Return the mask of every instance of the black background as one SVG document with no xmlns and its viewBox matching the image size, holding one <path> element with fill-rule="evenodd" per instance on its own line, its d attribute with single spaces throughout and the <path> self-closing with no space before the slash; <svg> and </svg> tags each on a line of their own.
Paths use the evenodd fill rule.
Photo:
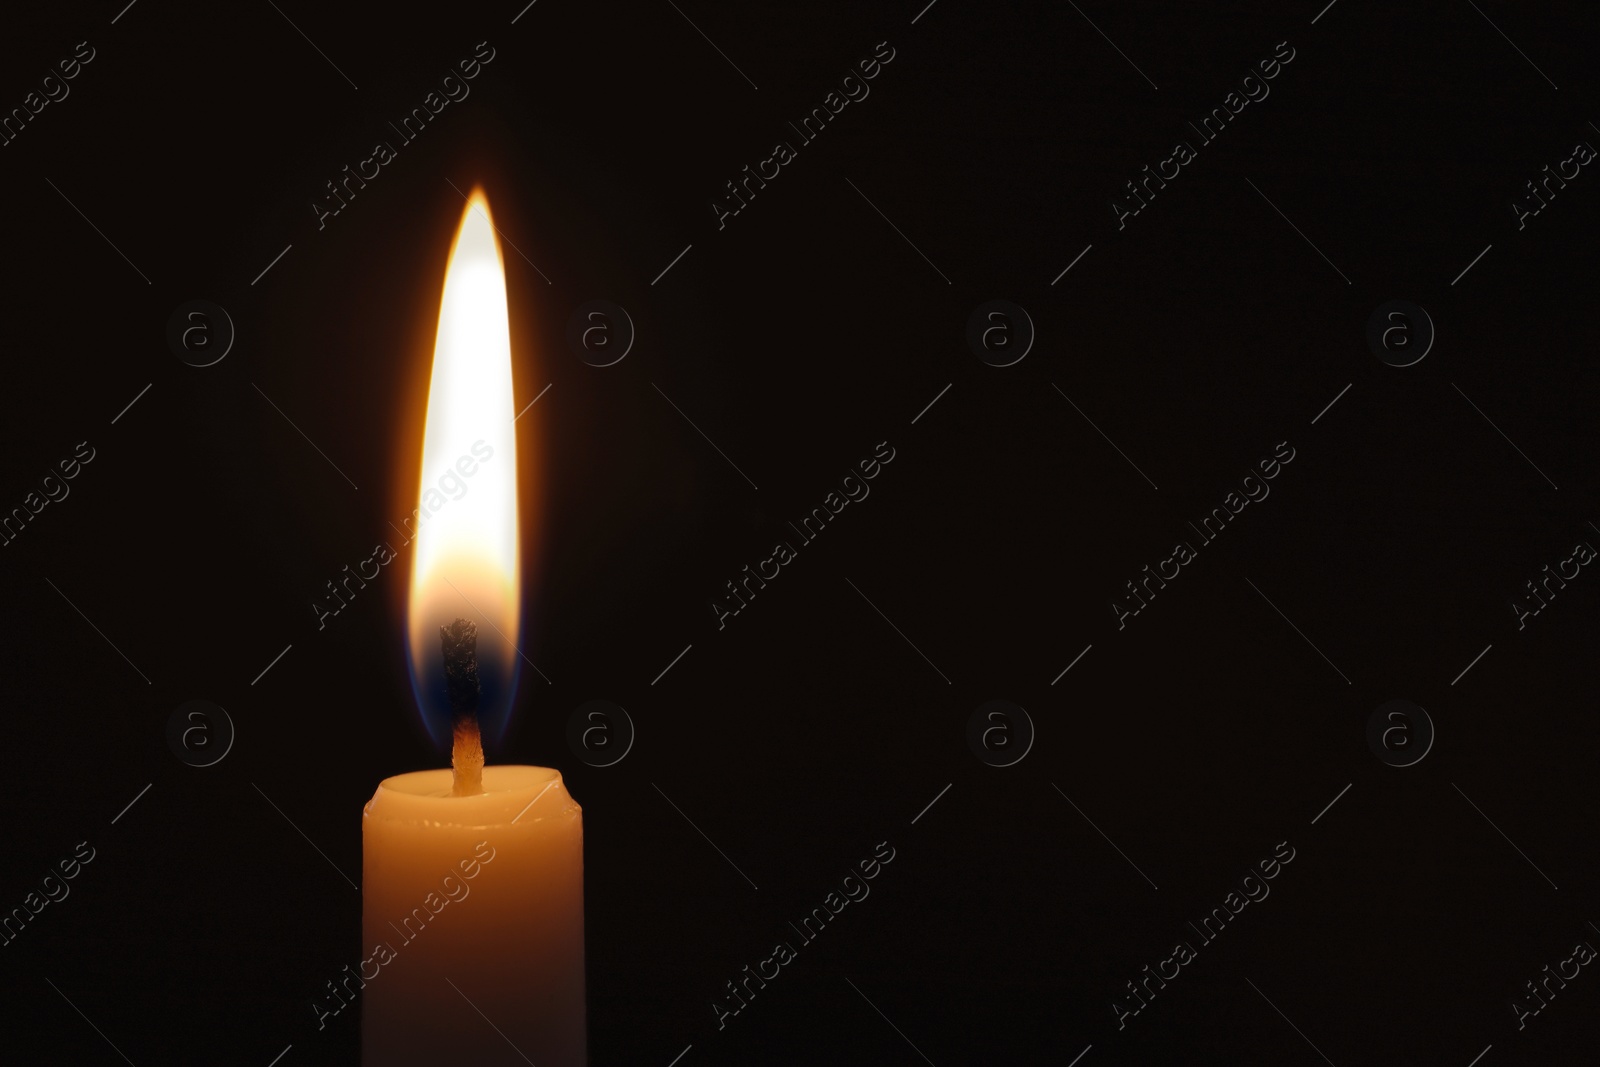
<svg viewBox="0 0 1600 1067">
<path fill-rule="evenodd" d="M 1593 247 L 1600 211 L 1590 166 L 1520 231 L 1510 202 L 1579 141 L 1598 143 L 1592 59 L 1600 11 L 1449 2 L 1298 4 L 863 4 L 571 3 L 436 6 L 209 4 L 117 0 L 7 16 L 0 107 L 11 109 L 82 39 L 97 56 L 0 156 L 6 258 L 0 507 L 10 510 L 85 439 L 96 458 L 0 555 L 7 731 L 0 908 L 10 909 L 83 839 L 97 857 L 1 954 L 7 1061 L 169 1064 L 354 1063 L 355 1012 L 318 1031 L 310 1001 L 359 956 L 360 808 L 383 776 L 444 762 L 418 723 L 400 645 L 408 551 L 320 632 L 310 602 L 408 514 L 440 275 L 467 189 L 482 182 L 505 238 L 519 409 L 551 386 L 519 424 L 527 552 L 525 651 L 551 681 L 524 672 L 515 725 L 490 760 L 556 765 L 585 810 L 590 1060 L 594 1064 L 803 1063 L 1068 1063 L 1284 1063 L 1433 1063 L 1540 1064 L 1593 1055 L 1600 980 L 1587 969 L 1520 1033 L 1510 1000 L 1595 931 L 1595 584 L 1587 568 L 1520 632 L 1510 599 L 1595 531 Z M 711 1001 L 882 840 L 897 856 L 856 903 L 720 1032 Z M 1282 840 L 1297 851 L 1272 888 L 1120 1032 L 1110 1003 Z M 720 632 L 710 601 L 883 440 L 896 456 L 855 503 Z M 1283 440 L 1296 451 L 1270 488 L 1120 632 L 1109 603 Z M 320 231 L 309 204 L 484 39 L 497 56 L 425 132 Z M 1284 40 L 1296 51 L 1269 88 L 1120 231 L 1110 202 Z M 720 231 L 709 203 L 885 40 L 896 54 L 855 102 Z M 593 697 L 626 706 L 639 734 L 625 761 L 595 770 L 566 747 L 566 716 Z M 594 297 L 626 306 L 639 338 L 623 363 L 597 370 L 566 348 L 567 316 Z M 1392 769 L 1366 746 L 1367 716 L 1397 696 L 1428 708 L 1439 736 L 1423 763 Z M 224 762 L 195 770 L 166 747 L 167 716 L 194 697 L 225 706 L 239 733 Z M 239 332 L 225 361 L 196 370 L 167 349 L 167 316 L 194 297 L 221 303 Z M 1368 314 L 1392 298 L 1424 305 L 1439 337 L 1419 365 L 1386 367 L 1363 339 Z M 966 347 L 967 315 L 993 297 L 1026 307 L 1038 339 L 1022 363 L 995 369 Z M 967 748 L 967 716 L 994 697 L 1026 707 L 1038 736 L 1022 763 L 996 770 Z"/>
</svg>

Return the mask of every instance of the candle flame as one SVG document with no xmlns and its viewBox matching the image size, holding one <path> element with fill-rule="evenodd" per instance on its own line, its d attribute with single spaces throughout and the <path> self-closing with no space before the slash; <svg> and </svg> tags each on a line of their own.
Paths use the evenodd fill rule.
<svg viewBox="0 0 1600 1067">
<path fill-rule="evenodd" d="M 427 402 L 408 613 L 408 649 L 413 683 L 427 728 L 437 742 L 449 736 L 450 715 L 440 644 L 440 627 L 463 617 L 479 624 L 478 661 L 483 689 L 479 715 L 485 737 L 495 737 L 504 729 L 517 677 L 520 575 L 513 382 L 504 264 L 484 193 L 474 187 L 459 225 L 445 274 Z"/>
</svg>

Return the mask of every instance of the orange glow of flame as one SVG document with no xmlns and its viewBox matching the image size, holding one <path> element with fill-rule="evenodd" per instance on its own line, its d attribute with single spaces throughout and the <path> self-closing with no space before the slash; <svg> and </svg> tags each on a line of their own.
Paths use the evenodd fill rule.
<svg viewBox="0 0 1600 1067">
<path fill-rule="evenodd" d="M 485 194 L 474 187 L 459 225 L 446 268 L 429 387 L 418 492 L 418 527 L 414 545 L 407 625 L 413 682 L 428 726 L 437 739 L 441 722 L 447 725 L 439 628 L 462 616 L 479 627 L 478 652 L 487 734 L 500 730 L 515 686 L 520 604 L 517 456 L 511 351 L 504 265 Z"/>
</svg>

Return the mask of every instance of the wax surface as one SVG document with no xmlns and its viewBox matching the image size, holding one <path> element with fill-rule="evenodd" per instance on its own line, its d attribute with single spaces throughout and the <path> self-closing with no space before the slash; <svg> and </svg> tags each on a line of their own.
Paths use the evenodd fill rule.
<svg viewBox="0 0 1600 1067">
<path fill-rule="evenodd" d="M 525 766 L 486 766 L 481 795 L 454 797 L 450 770 L 413 772 L 384 780 L 363 813 L 362 1059 L 365 1067 L 526 1064 L 542 1067 L 581 1067 L 586 1061 L 581 808 L 568 796 L 558 770 Z"/>
</svg>

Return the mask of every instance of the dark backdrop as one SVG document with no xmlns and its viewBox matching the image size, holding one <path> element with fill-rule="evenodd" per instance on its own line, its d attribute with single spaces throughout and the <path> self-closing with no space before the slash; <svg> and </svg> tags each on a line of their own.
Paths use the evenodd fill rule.
<svg viewBox="0 0 1600 1067">
<path fill-rule="evenodd" d="M 383 776 L 445 762 L 418 722 L 399 640 L 409 553 L 400 543 L 442 268 L 466 190 L 482 181 L 505 238 L 517 381 L 527 511 L 526 655 L 515 725 L 490 760 L 556 765 L 585 809 L 590 1056 L 596 1065 L 798 1063 L 1441 1063 L 1540 1064 L 1593 1054 L 1600 979 L 1584 969 L 1520 1030 L 1512 999 L 1596 931 L 1595 578 L 1585 566 L 1518 628 L 1522 584 L 1599 539 L 1593 460 L 1595 178 L 1586 166 L 1519 228 L 1512 202 L 1595 130 L 1595 12 L 1494 3 L 1104 4 L 643 4 L 273 5 L 110 1 L 5 16 L 0 106 L 14 108 L 86 39 L 95 58 L 0 151 L 6 209 L 2 507 L 17 507 L 84 441 L 95 458 L 0 551 L 6 723 L 1 907 L 14 908 L 83 840 L 96 857 L 1 953 L 5 1062 L 263 1064 L 354 1063 L 355 1012 L 318 1031 L 310 1004 L 326 980 L 359 958 L 360 808 Z M 896 858 L 814 943 L 720 1031 L 712 1001 L 882 841 Z M 869 488 L 720 630 L 712 602 L 883 441 L 895 452 Z M 495 59 L 321 230 L 312 202 L 484 40 Z M 721 230 L 712 202 L 883 41 L 894 59 Z M 238 333 L 226 359 L 203 370 L 180 363 L 165 335 L 174 308 L 196 298 L 224 307 Z M 238 733 L 225 760 L 203 769 L 181 763 L 164 732 L 175 708 L 195 698 L 225 707 Z M 566 743 L 567 716 L 592 698 L 624 706 L 638 734 L 622 763 L 592 768 Z M 587 366 L 566 343 L 568 316 L 591 298 L 625 306 L 638 336 L 622 363 Z M 968 347 L 968 317 L 991 298 L 1025 307 L 1037 336 L 1022 362 L 995 368 Z M 1392 299 L 1424 307 L 1438 335 L 1419 364 L 1386 366 L 1366 340 L 1369 315 Z M 1025 709 L 1036 735 L 1021 763 L 986 766 L 967 740 L 973 710 L 995 698 Z M 1189 931 L 1283 841 L 1295 856 L 1211 945 Z M 1284 441 L 1294 456 L 1210 545 L 1190 529 Z M 320 631 L 311 602 L 384 539 L 401 557 Z M 1211 144 L 1189 130 L 1280 45 L 1294 56 Z M 1182 938 L 1199 954 L 1121 1030 L 1113 1003 Z M 1184 139 L 1197 155 L 1120 228 L 1114 200 Z M 1120 628 L 1114 602 L 1183 540 L 1198 554 Z M 1436 736 L 1421 763 L 1387 766 L 1426 744 L 1415 712 L 1375 751 L 1368 718 L 1393 698 L 1425 708 Z M 1014 710 L 990 743 L 1014 755 L 1028 730 Z M 1414 308 L 1389 347 L 1426 342 Z"/>
</svg>

